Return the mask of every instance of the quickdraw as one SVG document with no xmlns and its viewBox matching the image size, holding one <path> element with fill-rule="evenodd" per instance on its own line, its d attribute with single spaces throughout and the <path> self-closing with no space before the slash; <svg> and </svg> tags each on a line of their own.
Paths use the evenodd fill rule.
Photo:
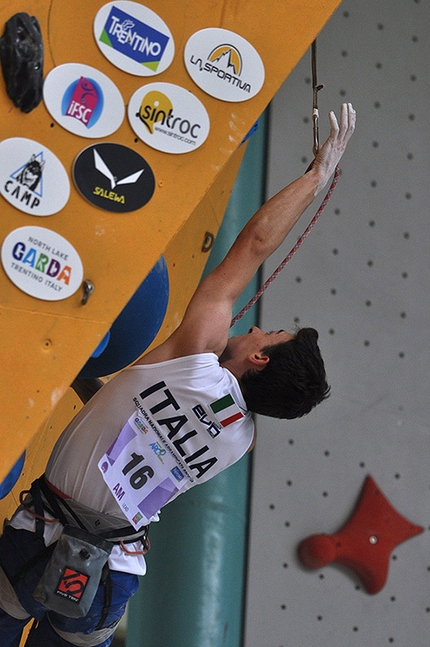
<svg viewBox="0 0 430 647">
<path fill-rule="evenodd" d="M 318 92 L 325 86 L 322 84 L 318 84 L 317 79 L 317 59 L 316 40 L 312 43 L 311 52 L 312 85 L 313 89 L 313 108 L 312 112 L 313 128 L 313 151 L 314 157 L 318 153 L 319 147 L 319 122 L 318 99 Z"/>
</svg>

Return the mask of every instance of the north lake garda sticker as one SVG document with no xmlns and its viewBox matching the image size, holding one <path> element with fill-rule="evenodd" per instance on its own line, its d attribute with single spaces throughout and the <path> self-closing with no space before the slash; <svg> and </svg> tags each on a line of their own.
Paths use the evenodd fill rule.
<svg viewBox="0 0 430 647">
<path fill-rule="evenodd" d="M 63 237 L 50 229 L 34 226 L 25 226 L 12 231 L 4 240 L 1 250 L 1 259 L 4 270 L 11 281 L 21 290 L 27 294 L 38 299 L 49 301 L 56 301 L 64 299 L 75 293 L 79 288 L 83 279 L 83 266 L 79 255 L 73 246 Z"/>
<path fill-rule="evenodd" d="M 152 83 L 144 86 L 136 91 L 130 99 L 128 107 L 128 117 L 133 130 L 140 139 L 150 146 L 160 151 L 177 154 L 186 153 L 195 150 L 203 144 L 209 133 L 210 123 L 208 114 L 202 103 L 190 92 L 179 86 L 168 83 Z"/>
<path fill-rule="evenodd" d="M 121 94 L 115 84 L 103 73 L 92 67 L 81 64 L 69 63 L 54 68 L 47 76 L 44 83 L 43 92 L 45 104 L 53 119 L 69 132 L 87 138 L 98 138 L 110 135 L 119 128 L 124 118 L 125 110 L 124 104 Z"/>
<path fill-rule="evenodd" d="M 194 33 L 187 42 L 184 51 L 184 59 L 187 70 L 193 81 L 208 94 L 216 98 L 229 102 L 239 102 L 248 100 L 255 96 L 261 89 L 264 82 L 265 72 L 262 60 L 256 49 L 246 40 L 235 32 L 218 28 L 207 28 Z"/>
<path fill-rule="evenodd" d="M 139 3 L 126 0 L 120 0 L 104 5 L 97 13 L 94 22 L 94 36 L 98 46 L 106 58 L 117 67 L 131 74 L 139 76 L 152 76 L 165 71 L 170 65 L 174 56 L 174 43 L 172 35 L 169 29 L 162 19 L 153 11 Z"/>
<path fill-rule="evenodd" d="M 123 145 L 111 143 L 100 143 L 85 148 L 76 158 L 73 167 L 73 177 L 77 188 L 84 198 L 94 205 L 108 211 L 117 212 L 128 212 L 136 210 L 145 205 L 152 197 L 155 187 L 155 179 L 151 168 L 147 161 L 133 150 Z"/>
<path fill-rule="evenodd" d="M 66 205 L 70 195 L 70 183 L 66 170 L 58 158 L 47 148 L 39 142 L 27 138 L 15 137 L 0 142 L 0 191 L 4 198 L 12 205 L 23 212 L 36 216 L 47 216 L 57 213 Z"/>
</svg>

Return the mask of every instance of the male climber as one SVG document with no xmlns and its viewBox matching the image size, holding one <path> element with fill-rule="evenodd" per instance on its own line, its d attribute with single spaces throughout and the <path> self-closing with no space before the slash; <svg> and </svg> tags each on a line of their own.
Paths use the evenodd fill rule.
<svg viewBox="0 0 430 647">
<path fill-rule="evenodd" d="M 147 525 L 158 518 L 159 509 L 186 490 L 209 479 L 241 458 L 253 446 L 255 433 L 251 412 L 282 418 L 302 417 L 327 396 L 329 390 L 315 330 L 306 328 L 293 335 L 283 330 L 267 333 L 254 326 L 248 334 L 228 338 L 234 303 L 263 262 L 277 249 L 306 208 L 325 187 L 343 153 L 355 127 L 355 112 L 351 104 L 341 105 L 339 124 L 333 111 L 329 114 L 330 135 L 318 152 L 310 169 L 262 206 L 243 229 L 223 261 L 199 285 L 177 330 L 163 343 L 113 378 L 90 399 L 59 437 L 43 476 L 35 482 L 0 538 L 0 644 L 4 647 L 17 647 L 22 628 L 32 617 L 37 619 L 26 642 L 27 647 L 64 647 L 72 645 L 108 647 L 128 599 L 137 590 L 137 576 L 146 574 Z M 52 547 L 75 546 L 63 526 L 82 527 L 86 538 L 108 539 L 110 555 L 89 611 L 79 618 L 75 612 L 81 600 L 66 598 L 71 569 L 66 556 L 53 586 L 46 580 L 53 568 Z M 72 612 L 61 605 L 72 605 Z"/>
</svg>

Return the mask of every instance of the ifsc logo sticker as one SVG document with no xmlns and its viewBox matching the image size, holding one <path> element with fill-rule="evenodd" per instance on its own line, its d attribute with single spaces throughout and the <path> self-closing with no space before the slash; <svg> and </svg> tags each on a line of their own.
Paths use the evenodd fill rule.
<svg viewBox="0 0 430 647">
<path fill-rule="evenodd" d="M 216 28 L 207 28 L 197 32 L 190 37 L 184 49 L 184 59 L 187 70 L 192 79 L 200 88 L 213 97 L 229 102 L 239 102 L 248 100 L 255 96 L 262 88 L 265 77 L 264 65 L 260 56 L 255 48 L 244 38 L 232 31 Z"/>
<path fill-rule="evenodd" d="M 94 37 L 99 48 L 109 61 L 124 71 L 139 76 L 151 76 L 165 71 L 172 62 L 174 55 L 174 43 L 172 35 L 169 29 L 162 19 L 154 12 L 141 4 L 127 0 L 119 0 L 105 5 L 97 12 L 94 22 Z"/>
<path fill-rule="evenodd" d="M 115 84 L 105 75 L 93 67 L 81 64 L 69 63 L 54 68 L 46 77 L 43 90 L 45 104 L 52 117 L 66 130 L 82 137 L 91 138 L 98 138 L 110 135 L 119 128 L 124 118 L 125 110 L 124 104 L 121 94 Z"/>
<path fill-rule="evenodd" d="M 0 192 L 7 201 L 21 211 L 36 216 L 47 216 L 57 213 L 66 205 L 70 195 L 70 184 L 66 170 L 58 158 L 47 148 L 38 142 L 26 138 L 14 137 L 0 142 Z"/>
<path fill-rule="evenodd" d="M 152 83 L 144 86 L 136 91 L 130 99 L 128 107 L 128 117 L 133 130 L 140 139 L 153 148 L 168 153 L 178 154 L 190 152 L 200 147 L 207 138 L 210 127 L 210 122 L 208 114 L 202 103 L 190 92 L 179 86 L 168 83 Z"/>
</svg>

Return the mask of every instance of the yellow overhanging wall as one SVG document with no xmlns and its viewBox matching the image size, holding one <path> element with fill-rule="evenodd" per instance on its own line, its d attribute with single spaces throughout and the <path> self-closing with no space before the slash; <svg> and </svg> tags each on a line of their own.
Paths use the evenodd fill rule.
<svg viewBox="0 0 430 647">
<path fill-rule="evenodd" d="M 36 473 L 43 469 L 45 457 L 37 440 L 37 431 L 50 437 L 47 448 L 77 407 L 67 389 L 153 266 L 164 254 L 170 279 L 169 308 L 157 339 L 162 339 L 177 325 L 207 261 L 206 233 L 217 234 L 244 148 L 239 145 L 338 5 L 340 0 L 249 0 L 223 1 L 182 0 L 148 0 L 143 3 L 116 3 L 122 9 L 144 8 L 145 15 L 156 14 L 154 26 L 167 25 L 169 37 L 165 67 L 147 66 L 145 77 L 119 67 L 117 62 L 108 56 L 100 23 L 116 25 L 118 39 L 130 27 L 122 14 L 108 14 L 116 5 L 98 0 L 74 0 L 73 7 L 62 0 L 3 0 L 0 9 L 1 26 L 18 11 L 38 18 L 44 43 L 44 78 L 50 73 L 49 97 L 28 114 L 20 111 L 7 95 L 4 82 L 0 81 L 1 136 L 0 141 L 1 241 L 3 245 L 3 264 L 0 270 L 1 367 L 1 427 L 0 480 L 30 444 L 39 452 L 24 472 L 30 481 L 33 462 Z M 28 236 L 18 248 L 19 228 L 43 228 L 65 239 L 83 265 L 77 289 L 60 301 L 29 293 L 8 276 L 5 264 L 15 261 L 15 274 L 30 246 Z M 121 190 L 137 178 L 121 162 L 122 175 L 111 173 L 105 157 L 116 149 L 99 147 L 83 157 L 82 150 L 95 144 L 121 144 L 145 159 L 146 181 L 153 173 L 153 187 L 146 185 L 147 203 L 132 211 L 115 212 L 93 205 L 85 194 L 85 175 L 91 162 L 104 179 L 92 192 L 106 201 L 121 203 Z M 96 69 L 91 78 L 104 74 L 116 87 L 104 105 L 115 132 L 98 134 L 71 132 L 71 122 L 84 121 L 86 114 L 73 100 L 69 81 L 79 68 L 59 67 L 68 64 L 86 65 Z M 134 123 L 147 83 L 176 85 L 154 87 L 153 105 L 168 114 L 174 103 L 194 101 L 190 110 L 199 120 L 199 128 L 191 132 L 192 123 L 180 113 L 174 125 L 192 138 L 206 128 L 204 141 L 188 151 L 167 152 L 145 142 L 145 133 L 163 120 L 142 107 L 139 134 Z M 1 160 L 20 159 L 25 166 L 31 146 L 26 140 L 32 140 L 37 162 L 43 149 L 46 166 L 50 151 L 65 169 L 70 185 L 70 196 L 62 197 L 62 176 L 50 186 L 47 165 L 43 190 L 61 208 L 53 214 L 36 214 L 41 188 L 23 198 L 25 192 L 17 177 L 20 164 L 8 168 Z M 245 98 L 213 96 L 220 91 L 202 86 L 197 74 L 211 60 L 206 76 L 237 75 L 229 84 L 242 87 Z M 69 127 L 55 113 L 53 105 L 65 106 L 54 94 L 68 91 Z M 43 251 L 43 231 L 34 258 L 26 257 L 29 268 L 39 261 L 39 271 L 47 271 L 51 259 L 39 256 Z M 63 286 L 69 279 L 64 249 L 51 268 L 51 275 L 63 271 Z M 86 305 L 82 305 L 83 289 L 80 281 L 90 280 L 95 288 Z M 78 191 L 72 169 L 78 155 L 82 178 Z M 117 124 L 116 101 L 125 105 L 124 119 Z M 264 68 L 264 83 L 253 97 L 253 89 L 262 80 L 260 65 Z M 238 77 L 241 64 L 250 78 Z M 48 421 L 55 408 L 57 424 Z M 151 316 L 151 303 L 141 316 Z"/>
</svg>

